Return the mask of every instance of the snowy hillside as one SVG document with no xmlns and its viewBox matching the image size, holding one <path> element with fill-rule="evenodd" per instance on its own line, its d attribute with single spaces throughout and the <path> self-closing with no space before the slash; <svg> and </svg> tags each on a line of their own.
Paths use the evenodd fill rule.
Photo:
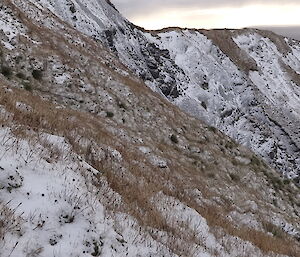
<svg viewBox="0 0 300 257">
<path fill-rule="evenodd" d="M 300 100 L 300 58 L 300 46 L 299 42 L 281 37 L 269 32 L 247 29 L 238 31 L 230 30 L 202 31 L 175 29 L 147 32 L 135 26 L 122 17 L 120 13 L 110 4 L 106 0 L 96 1 L 54 0 L 50 1 L 38 0 L 29 0 L 41 7 L 46 7 L 61 18 L 71 24 L 78 30 L 104 43 L 115 52 L 122 62 L 144 80 L 149 87 L 156 91 L 162 92 L 172 102 L 190 114 L 203 120 L 216 127 L 234 139 L 253 150 L 279 171 L 291 178 L 299 177 L 300 167 L 300 144 L 299 140 L 300 122 L 299 106 Z"/>
<path fill-rule="evenodd" d="M 89 180 L 93 173 L 98 173 L 78 156 L 74 155 L 70 151 L 70 146 L 66 144 L 64 138 L 46 134 L 40 135 L 39 142 L 33 143 L 18 139 L 12 135 L 9 129 L 1 130 L 0 142 L 1 140 L 0 181 L 1 199 L 0 206 L 2 227 L 0 231 L 1 237 L 5 237 L 1 244 L 1 251 L 0 256 L 36 256 L 98 256 L 101 251 L 102 256 L 124 256 L 129 253 L 131 257 L 141 253 L 155 253 L 159 247 L 150 240 L 144 244 L 138 242 L 140 235 L 134 228 L 135 222 L 129 217 L 123 216 L 127 231 L 126 240 L 115 229 L 116 224 L 110 216 L 106 214 L 107 210 L 100 201 L 99 196 L 100 192 L 98 188 L 88 185 L 81 173 L 85 173 Z M 50 159 L 52 154 L 61 155 L 54 161 Z M 106 185 L 100 190 L 110 190 Z M 137 242 L 133 244 L 134 236 Z M 152 243 L 153 247 L 146 246 Z M 16 139 L 19 145 L 15 144 Z"/>
<path fill-rule="evenodd" d="M 200 257 L 205 256 L 298 256 L 300 229 L 299 225 L 300 193 L 296 183 L 281 176 L 247 148 L 240 145 L 213 127 L 187 114 L 166 100 L 163 96 L 152 91 L 127 68 L 98 40 L 81 33 L 53 13 L 64 8 L 60 15 L 68 16 L 68 8 L 73 12 L 72 1 L 47 1 L 49 10 L 42 8 L 36 1 L 16 0 L 3 0 L 0 4 L 0 257 L 38 256 L 42 257 L 107 256 L 153 257 L 168 256 Z M 166 77 L 171 66 L 178 80 L 187 78 L 183 70 L 177 74 L 180 65 L 187 61 L 179 54 L 161 50 L 160 58 L 165 58 L 163 65 Z M 117 11 L 105 1 L 79 1 L 83 5 L 103 15 L 108 11 L 115 14 L 114 20 L 123 24 Z M 151 49 L 158 51 L 160 44 L 167 44 L 167 38 L 153 36 L 146 32 L 143 39 L 155 41 Z M 189 95 L 182 90 L 182 94 L 169 100 L 183 104 L 183 95 Z M 243 38 L 235 37 L 236 42 L 246 49 L 248 44 Z M 240 72 L 224 57 L 230 71 Z M 292 57 L 285 62 L 297 67 L 297 62 Z M 80 11 L 78 1 L 73 1 L 75 8 Z M 224 98 L 227 93 L 215 88 Z M 177 66 L 172 66 L 177 61 L 174 55 L 179 56 Z M 243 98 L 235 103 L 242 105 Z M 87 19 L 92 16 L 77 15 Z M 102 23 L 107 24 L 105 16 Z"/>
<path fill-rule="evenodd" d="M 248 59 L 253 60 L 256 67 L 252 70 L 246 70 L 242 64 L 233 62 L 228 56 L 234 60 L 233 56 L 227 55 L 209 41 L 210 32 L 205 36 L 199 32 L 191 31 L 169 32 L 159 33 L 154 37 L 149 34 L 148 38 L 157 44 L 162 49 L 170 49 L 171 57 L 189 78 L 188 86 L 183 95 L 172 100 L 184 110 L 218 128 L 234 139 L 253 150 L 260 155 L 277 169 L 290 177 L 295 177 L 299 176 L 300 158 L 300 142 L 299 138 L 300 128 L 300 87 L 298 86 L 300 79 L 295 71 L 300 71 L 298 67 L 300 63 L 299 59 L 300 54 L 295 46 L 290 48 L 291 53 L 282 53 L 272 41 L 255 31 L 245 30 L 247 31 L 233 31 L 228 33 L 243 53 L 235 57 L 242 60 L 242 54 L 246 55 Z M 282 39 L 286 44 L 288 48 L 288 39 Z"/>
</svg>

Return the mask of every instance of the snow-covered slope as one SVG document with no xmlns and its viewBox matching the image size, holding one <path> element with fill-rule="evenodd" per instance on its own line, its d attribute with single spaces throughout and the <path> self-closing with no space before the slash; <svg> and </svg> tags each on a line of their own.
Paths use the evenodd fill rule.
<svg viewBox="0 0 300 257">
<path fill-rule="evenodd" d="M 124 64 L 137 74 L 141 78 L 154 90 L 162 92 L 171 101 L 187 112 L 209 123 L 260 155 L 275 168 L 289 177 L 296 178 L 300 171 L 300 144 L 299 140 L 300 122 L 299 114 L 300 96 L 299 78 L 300 66 L 300 46 L 298 42 L 268 32 L 248 29 L 238 31 L 230 30 L 203 31 L 187 30 L 176 28 L 159 31 L 147 32 L 135 26 L 122 17 L 120 13 L 108 2 L 104 0 L 91 1 L 61 0 L 46 1 L 42 0 L 29 0 L 36 5 L 47 8 L 80 31 L 104 43 L 113 50 Z"/>
<path fill-rule="evenodd" d="M 296 42 L 290 46 L 288 39 L 281 39 L 291 53 L 282 53 L 271 40 L 255 30 L 235 31 L 227 32 L 236 44 L 234 47 L 242 49 L 240 54 L 224 51 L 223 53 L 218 46 L 213 44 L 214 31 L 202 34 L 201 32 L 184 30 L 186 31 L 174 31 L 159 33 L 155 36 L 148 34 L 148 38 L 157 44 L 162 49 L 170 49 L 171 57 L 189 78 L 188 86 L 184 93 L 172 101 L 188 112 L 216 127 L 239 142 L 253 150 L 260 155 L 277 169 L 290 177 L 298 177 L 300 170 L 300 141 L 299 137 L 300 125 L 300 92 L 298 72 L 297 68 L 300 63 L 298 57 L 300 53 L 296 49 Z M 249 69 L 239 62 L 234 62 L 229 58 L 241 60 L 244 56 L 253 61 L 255 66 Z M 227 38 L 221 44 L 228 44 Z M 222 34 L 216 36 L 222 38 Z"/>
<path fill-rule="evenodd" d="M 148 237 L 148 239 L 143 235 L 143 244 L 138 233 L 134 227 L 135 223 L 131 217 L 124 215 L 121 226 L 126 226 L 126 233 L 120 235 L 116 229 L 115 221 L 106 214 L 107 210 L 99 201 L 99 189 L 88 184 L 80 173 L 85 173 L 87 177 L 98 173 L 80 157 L 72 153 L 71 146 L 67 144 L 63 138 L 45 134 L 40 135 L 41 145 L 38 141 L 34 144 L 25 140 L 20 140 L 13 136 L 10 129 L 2 129 L 0 137 L 0 150 L 1 154 L 0 165 L 0 190 L 1 194 L 0 207 L 0 220 L 3 221 L 0 231 L 0 235 L 5 237 L 1 244 L 0 256 L 61 256 L 99 256 L 100 252 L 104 256 L 136 256 L 140 254 L 147 257 L 151 253 L 156 254 L 161 247 Z M 54 154 L 60 154 L 55 161 L 50 156 Z M 110 190 L 106 184 L 101 190 Z M 166 250 L 164 256 L 170 256 Z M 132 243 L 135 238 L 136 242 Z"/>
<path fill-rule="evenodd" d="M 56 256 L 60 257 L 79 256 L 184 256 L 188 257 L 213 256 L 297 256 L 299 249 L 299 189 L 295 183 L 280 176 L 247 148 L 239 145 L 214 128 L 183 112 L 160 95 L 152 91 L 99 42 L 79 32 L 50 12 L 25 0 L 3 0 L 0 4 L 1 19 L 0 48 L 0 236 L 0 256 Z"/>
</svg>

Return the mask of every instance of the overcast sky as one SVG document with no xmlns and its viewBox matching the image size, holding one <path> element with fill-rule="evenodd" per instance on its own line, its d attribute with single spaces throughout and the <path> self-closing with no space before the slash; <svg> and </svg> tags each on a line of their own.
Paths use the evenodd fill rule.
<svg viewBox="0 0 300 257">
<path fill-rule="evenodd" d="M 111 0 L 123 15 L 127 17 L 130 21 L 147 29 L 159 29 L 165 27 L 174 26 L 194 28 L 235 28 L 265 26 L 282 26 L 286 27 L 295 26 L 300 26 L 300 0 Z M 300 34 L 299 28 L 292 27 L 293 33 Z"/>
</svg>

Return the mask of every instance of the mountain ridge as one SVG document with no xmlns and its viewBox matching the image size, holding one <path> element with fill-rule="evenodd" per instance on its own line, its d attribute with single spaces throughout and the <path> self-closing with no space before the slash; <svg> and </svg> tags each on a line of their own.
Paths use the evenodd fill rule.
<svg viewBox="0 0 300 257">
<path fill-rule="evenodd" d="M 108 6 L 103 6 L 103 2 L 82 2 L 80 6 L 77 1 L 65 1 L 76 6 L 74 14 L 68 10 L 60 9 L 56 14 L 82 32 L 102 42 L 114 52 L 122 62 L 126 66 L 141 78 L 154 91 L 161 92 L 172 102 L 187 112 L 209 123 L 262 156 L 267 162 L 286 176 L 297 179 L 299 175 L 300 159 L 299 155 L 300 143 L 298 139 L 299 118 L 298 105 L 300 94 L 298 86 L 300 82 L 299 73 L 299 44 L 294 40 L 288 39 L 270 32 L 254 29 L 232 30 L 198 30 L 171 28 L 160 31 L 146 31 L 134 25 L 121 16 L 114 8 L 110 10 Z M 198 60 L 192 57 L 181 62 L 184 52 L 178 52 L 180 46 L 190 51 L 195 51 L 192 55 L 198 55 Z M 57 2 L 53 1 L 49 4 L 42 1 L 32 1 L 52 8 L 56 6 Z M 238 91 L 230 97 L 234 100 L 229 103 L 222 91 L 227 95 L 232 94 L 233 89 Z M 239 92 L 246 92 L 250 97 L 241 96 Z M 219 67 L 219 75 L 214 73 L 215 67 Z M 208 102 L 215 102 L 214 106 L 210 106 Z M 280 83 L 284 86 L 285 90 L 280 89 Z M 203 58 L 209 54 L 213 58 Z M 248 42 L 239 43 L 241 39 Z M 103 23 L 101 19 L 110 21 Z M 252 42 L 253 46 L 246 46 Z M 272 67 L 269 63 L 276 63 Z M 265 55 L 265 60 L 260 58 Z M 268 66 L 268 70 L 263 68 Z"/>
<path fill-rule="evenodd" d="M 155 93 L 139 79 L 113 54 L 100 42 L 81 33 L 52 13 L 29 1 L 17 0 L 5 0 L 0 5 L 0 68 L 0 225 L 0 256 L 96 256 L 189 256 L 297 256 L 299 248 L 299 189 L 294 182 L 283 178 L 246 147 L 241 146 L 215 128 L 187 114 L 172 104 L 160 93 Z M 165 58 L 170 56 L 165 52 L 161 52 Z M 158 51 L 152 44 L 151 49 Z"/>
</svg>

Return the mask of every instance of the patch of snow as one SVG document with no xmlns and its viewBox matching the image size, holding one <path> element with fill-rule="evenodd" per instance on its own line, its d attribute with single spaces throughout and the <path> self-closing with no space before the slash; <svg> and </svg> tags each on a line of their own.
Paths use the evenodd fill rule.
<svg viewBox="0 0 300 257">
<path fill-rule="evenodd" d="M 134 220 L 127 215 L 123 214 L 121 223 L 124 230 L 123 235 L 115 231 L 117 217 L 113 219 L 106 215 L 106 209 L 101 202 L 101 196 L 97 194 L 98 190 L 87 183 L 80 171 L 86 172 L 86 176 L 91 176 L 92 168 L 79 157 L 70 152 L 71 149 L 62 137 L 45 134 L 41 136 L 51 145 L 62 151 L 57 161 L 40 154 L 48 151 L 41 145 L 32 146 L 25 140 L 19 140 L 17 145 L 14 137 L 8 129 L 1 129 L 0 134 L 0 208 L 7 208 L 13 211 L 19 220 L 19 231 L 8 227 L 5 236 L 5 240 L 1 241 L 1 249 L 0 256 L 21 256 L 25 255 L 30 256 L 38 253 L 42 256 L 88 256 L 101 254 L 105 256 L 142 256 L 157 255 L 158 251 L 164 252 L 165 256 L 169 256 L 168 251 L 149 238 L 145 239 Z M 0 219 L 5 218 L 9 224 L 11 217 L 7 216 L 3 218 L 0 214 Z M 117 152 L 115 151 L 116 158 L 120 158 Z"/>
</svg>

